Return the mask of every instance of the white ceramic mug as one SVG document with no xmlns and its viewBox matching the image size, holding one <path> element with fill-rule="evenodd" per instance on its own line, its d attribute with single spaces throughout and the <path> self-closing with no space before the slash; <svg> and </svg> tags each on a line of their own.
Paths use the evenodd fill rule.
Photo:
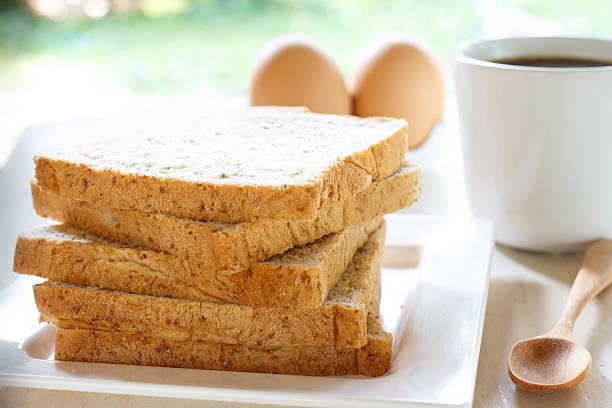
<svg viewBox="0 0 612 408">
<path fill-rule="evenodd" d="M 496 225 L 496 240 L 501 243 L 525 249 L 552 251 L 579 249 L 590 241 L 612 236 L 612 66 L 585 68 L 559 68 L 531 67 L 500 64 L 490 61 L 525 56 L 561 56 L 612 61 L 612 40 L 592 38 L 560 37 L 532 37 L 474 41 L 460 45 L 455 54 L 455 75 L 460 127 L 463 143 L 466 185 L 471 208 L 475 215 L 492 218 Z"/>
</svg>

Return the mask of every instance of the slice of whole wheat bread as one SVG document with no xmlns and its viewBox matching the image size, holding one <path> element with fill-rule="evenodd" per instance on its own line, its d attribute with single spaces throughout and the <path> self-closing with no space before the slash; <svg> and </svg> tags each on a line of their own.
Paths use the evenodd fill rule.
<svg viewBox="0 0 612 408">
<path fill-rule="evenodd" d="M 318 308 L 293 308 L 250 306 L 147 296 L 57 282 L 48 282 L 34 286 L 35 300 L 43 321 L 51 322 L 60 328 L 117 331 L 170 340 L 199 340 L 213 343 L 242 344 L 248 346 L 272 347 L 290 345 L 334 345 L 357 348 L 366 345 L 367 313 L 380 297 L 380 266 L 384 240 L 384 227 L 380 227 L 356 253 L 336 286 L 330 291 L 324 304 Z"/>
<path fill-rule="evenodd" d="M 373 182 L 366 190 L 335 205 L 326 207 L 314 221 L 281 222 L 272 220 L 266 220 L 233 224 L 194 221 L 160 214 L 129 210 L 103 209 L 90 203 L 64 198 L 44 192 L 36 183 L 32 183 L 32 195 L 34 207 L 38 214 L 125 244 L 143 244 L 150 248 L 182 257 L 186 262 L 224 274 L 243 271 L 253 264 L 297 246 L 312 242 L 321 237 L 367 221 L 410 205 L 419 199 L 421 188 L 418 168 L 406 166 L 387 178 Z"/>
<path fill-rule="evenodd" d="M 175 256 L 134 245 L 120 244 L 74 228 L 63 225 L 44 227 L 18 237 L 14 260 L 14 272 L 38 276 L 54 281 L 118 290 L 136 294 L 216 302 L 227 302 L 246 305 L 316 308 L 321 307 L 329 292 L 336 284 L 356 252 L 384 222 L 380 217 L 359 225 L 349 227 L 340 232 L 328 235 L 310 244 L 294 248 L 285 253 L 254 264 L 246 270 L 221 278 L 211 269 L 184 262 Z"/>
<path fill-rule="evenodd" d="M 335 346 L 289 346 L 274 348 L 266 348 L 210 343 L 199 341 L 176 341 L 119 332 L 101 331 L 78 329 L 58 329 L 55 342 L 55 360 L 175 367 L 184 368 L 303 375 L 343 375 L 348 374 L 372 376 L 382 376 L 390 367 L 392 339 L 391 334 L 384 331 L 375 315 L 368 315 L 367 340 L 366 344 L 359 348 L 347 348 Z"/>
<path fill-rule="evenodd" d="M 403 165 L 408 139 L 407 123 L 403 119 L 363 118 L 312 113 L 300 108 L 261 107 L 248 109 L 244 113 L 211 117 L 200 116 L 166 127 L 157 127 L 108 141 L 81 145 L 72 150 L 35 158 L 37 181 L 43 190 L 61 196 L 90 202 L 104 208 L 119 208 L 172 215 L 182 218 L 234 223 L 259 219 L 294 220 L 311 220 L 317 217 L 320 209 L 339 202 L 367 188 L 372 181 L 390 176 Z"/>
</svg>

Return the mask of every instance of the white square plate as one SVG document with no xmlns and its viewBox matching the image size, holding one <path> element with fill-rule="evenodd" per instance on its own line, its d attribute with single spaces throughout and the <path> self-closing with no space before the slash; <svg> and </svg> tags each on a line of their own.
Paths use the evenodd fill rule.
<svg viewBox="0 0 612 408">
<path fill-rule="evenodd" d="M 488 274 L 492 242 L 492 227 L 489 221 L 407 215 L 388 215 L 387 249 L 384 262 L 381 311 L 386 329 L 394 334 L 394 353 L 390 373 L 380 378 L 350 377 L 311 377 L 210 371 L 49 361 L 53 346 L 53 331 L 51 326 L 37 324 L 37 314 L 30 285 L 38 278 L 21 277 L 0 295 L 0 383 L 14 386 L 185 398 L 289 405 L 342 406 L 471 406 L 488 289 Z"/>
<path fill-rule="evenodd" d="M 66 362 L 52 361 L 54 331 L 52 327 L 38 324 L 38 315 L 30 286 L 41 279 L 22 276 L 0 292 L 0 385 L 83 391 L 300 406 L 371 407 L 397 406 L 410 407 L 470 407 L 472 402 L 487 296 L 490 257 L 493 243 L 492 225 L 488 220 L 411 215 L 389 215 L 387 219 L 387 248 L 384 261 L 381 309 L 385 327 L 394 337 L 391 372 L 379 378 L 351 377 L 308 377 Z M 33 213 L 28 182 L 33 176 L 32 156 L 62 143 L 72 144 L 84 134 L 113 133 L 113 126 L 124 127 L 135 122 L 96 120 L 29 129 L 20 141 L 7 166 L 0 171 L 0 189 L 7 199 L 0 201 L 0 283 L 10 280 L 13 252 L 17 233 L 48 223 Z"/>
</svg>

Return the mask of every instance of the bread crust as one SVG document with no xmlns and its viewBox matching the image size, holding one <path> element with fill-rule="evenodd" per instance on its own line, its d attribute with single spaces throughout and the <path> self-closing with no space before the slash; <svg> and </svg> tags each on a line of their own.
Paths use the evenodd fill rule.
<svg viewBox="0 0 612 408">
<path fill-rule="evenodd" d="M 390 368 L 392 336 L 383 330 L 376 316 L 369 316 L 367 341 L 365 345 L 359 348 L 347 348 L 335 346 L 290 346 L 275 348 L 263 348 L 210 343 L 199 341 L 175 341 L 118 332 L 101 331 L 78 329 L 57 329 L 55 345 L 55 360 L 156 366 L 214 370 L 321 376 L 354 374 L 375 377 L 383 375 Z"/>
<path fill-rule="evenodd" d="M 182 257 L 187 264 L 199 264 L 200 268 L 227 274 L 243 271 L 255 263 L 285 252 L 291 248 L 312 242 L 324 236 L 411 205 L 420 198 L 421 186 L 421 176 L 418 168 L 406 166 L 389 177 L 375 182 L 364 191 L 345 200 L 342 203 L 324 208 L 314 220 L 306 221 L 283 222 L 267 220 L 234 224 L 195 221 L 161 214 L 129 210 L 103 209 L 91 203 L 64 198 L 44 192 L 36 183 L 32 183 L 32 197 L 35 210 L 39 215 L 127 244 L 143 244 L 152 249 Z"/>
<path fill-rule="evenodd" d="M 380 217 L 359 225 L 350 227 L 340 232 L 328 235 L 310 244 L 290 250 L 286 253 L 252 265 L 246 270 L 223 277 L 216 276 L 214 269 L 202 268 L 198 269 L 172 255 L 133 245 L 119 244 L 67 226 L 50 226 L 20 236 L 17 241 L 14 259 L 14 271 L 18 273 L 39 276 L 50 280 L 123 291 L 129 293 L 214 302 L 225 302 L 247 305 L 311 308 L 321 307 L 329 292 L 336 284 L 356 252 L 381 225 L 384 221 Z"/>
<path fill-rule="evenodd" d="M 59 282 L 48 282 L 34 286 L 34 296 L 42 320 L 54 323 L 57 327 L 72 329 L 78 328 L 115 331 L 171 340 L 199 340 L 212 343 L 243 344 L 248 346 L 269 347 L 292 345 L 334 345 L 356 348 L 366 344 L 367 316 L 372 304 L 378 304 L 381 259 L 385 229 L 381 226 L 356 253 L 338 283 L 329 293 L 325 303 L 320 308 L 292 308 L 249 306 L 146 296 L 67 284 Z"/>
<path fill-rule="evenodd" d="M 336 204 L 366 189 L 372 182 L 390 176 L 405 163 L 404 157 L 408 147 L 408 125 L 404 122 L 403 126 L 377 142 L 360 151 L 349 152 L 320 174 L 312 181 L 301 184 L 268 185 L 262 184 L 225 184 L 203 179 L 197 182 L 183 180 L 178 178 L 161 178 L 148 175 L 145 171 L 124 172 L 106 168 L 97 168 L 69 160 L 40 156 L 34 158 L 36 166 L 35 172 L 38 183 L 44 191 L 64 197 L 94 203 L 97 207 L 128 209 L 152 213 L 160 213 L 195 220 L 234 223 L 265 219 L 290 221 L 315 219 L 324 207 Z M 394 120 L 385 118 L 368 118 L 382 123 Z"/>
</svg>

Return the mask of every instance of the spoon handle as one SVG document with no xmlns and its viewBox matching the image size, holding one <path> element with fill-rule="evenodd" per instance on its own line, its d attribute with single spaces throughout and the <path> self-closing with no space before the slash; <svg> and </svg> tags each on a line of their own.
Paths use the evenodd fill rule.
<svg viewBox="0 0 612 408">
<path fill-rule="evenodd" d="M 569 294 L 563 314 L 560 320 L 551 333 L 561 337 L 567 337 L 571 338 L 574 325 L 576 320 L 588 302 L 605 288 L 612 283 L 612 240 L 604 240 L 596 242 L 589 247 L 585 255 L 582 266 L 577 275 Z"/>
</svg>

